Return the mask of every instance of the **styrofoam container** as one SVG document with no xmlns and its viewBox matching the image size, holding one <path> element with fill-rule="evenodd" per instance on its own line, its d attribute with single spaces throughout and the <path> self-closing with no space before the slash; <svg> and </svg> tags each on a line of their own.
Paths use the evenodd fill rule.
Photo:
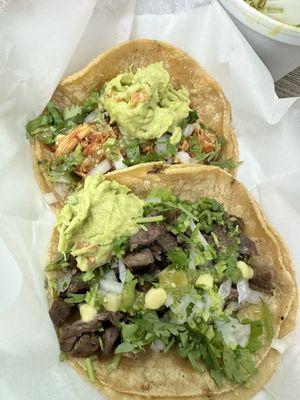
<svg viewBox="0 0 300 400">
<path fill-rule="evenodd" d="M 296 67 L 300 65 L 300 28 L 282 22 L 274 19 L 264 14 L 250 6 L 243 0 L 219 0 L 224 7 L 232 16 L 235 23 L 270 70 L 275 81 Z M 294 19 L 300 21 L 300 0 L 294 0 Z"/>
</svg>

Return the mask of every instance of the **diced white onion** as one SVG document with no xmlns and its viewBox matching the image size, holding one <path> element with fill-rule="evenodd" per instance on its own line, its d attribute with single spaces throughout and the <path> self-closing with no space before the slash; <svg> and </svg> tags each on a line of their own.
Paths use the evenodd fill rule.
<svg viewBox="0 0 300 400">
<path fill-rule="evenodd" d="M 168 295 L 166 304 L 167 306 L 167 301 L 171 310 L 174 315 L 173 317 L 174 321 L 180 324 L 193 320 L 196 317 L 200 316 L 204 313 L 213 315 L 211 309 L 215 307 L 215 302 L 217 299 L 216 297 L 213 301 L 210 295 L 207 292 L 203 297 L 187 295 L 185 295 L 180 299 L 175 302 L 174 303 L 173 298 Z M 191 305 L 193 306 L 188 313 L 188 309 Z M 220 307 L 222 306 L 221 301 L 222 301 L 220 298 Z M 171 301 L 173 301 L 171 305 Z"/>
<path fill-rule="evenodd" d="M 212 299 L 209 293 L 207 291 L 204 296 L 204 302 L 207 308 L 215 307 L 214 306 L 214 304 Z"/>
<path fill-rule="evenodd" d="M 248 302 L 252 304 L 259 304 L 264 297 L 265 297 L 263 293 L 261 292 L 250 289 L 250 292 L 246 300 Z"/>
<path fill-rule="evenodd" d="M 264 294 L 258 291 L 252 290 L 249 286 L 249 281 L 245 279 L 243 279 L 237 283 L 238 297 L 238 302 L 241 303 L 247 301 L 248 303 L 255 304 L 259 304 L 261 298 L 264 298 Z"/>
<path fill-rule="evenodd" d="M 164 350 L 164 345 L 162 341 L 158 339 L 156 340 L 155 341 L 151 343 L 151 350 L 154 352 L 160 352 Z"/>
<path fill-rule="evenodd" d="M 222 335 L 224 342 L 228 345 L 235 345 L 235 346 L 239 345 L 244 348 L 247 346 L 249 340 L 250 334 L 251 329 L 250 324 L 242 324 L 237 320 L 231 317 L 229 322 L 221 321 L 216 322 L 217 329 L 219 330 Z"/>
<path fill-rule="evenodd" d="M 193 132 L 195 127 L 194 124 L 190 124 L 188 125 L 183 129 L 182 133 L 184 137 L 186 137 L 190 136 Z"/>
<path fill-rule="evenodd" d="M 250 293 L 250 289 L 248 280 L 244 279 L 243 279 L 237 283 L 238 297 L 238 302 L 241 303 L 246 300 Z"/>
<path fill-rule="evenodd" d="M 68 184 L 60 182 L 58 183 L 56 183 L 53 187 L 54 193 L 55 191 L 62 200 L 63 200 L 67 197 L 68 193 Z"/>
<path fill-rule="evenodd" d="M 187 309 L 188 305 L 192 302 L 192 299 L 190 295 L 184 295 L 179 301 L 174 304 L 173 303 L 170 307 L 171 310 L 174 314 L 176 319 L 175 321 L 180 324 L 182 324 L 186 322 L 187 320 Z"/>
<path fill-rule="evenodd" d="M 183 151 L 180 151 L 175 154 L 175 158 L 179 160 L 181 164 L 182 163 L 185 164 L 189 164 L 191 162 L 191 158 L 189 154 L 187 152 Z"/>
<path fill-rule="evenodd" d="M 189 263 L 188 265 L 189 269 L 194 270 L 195 270 L 196 263 L 195 262 L 195 252 L 194 247 L 195 246 L 191 245 L 190 250 Z"/>
<path fill-rule="evenodd" d="M 230 294 L 232 285 L 232 281 L 228 279 L 229 280 L 224 281 L 220 286 L 218 292 L 224 299 L 228 297 Z"/>
<path fill-rule="evenodd" d="M 103 279 L 100 281 L 100 285 L 101 289 L 109 293 L 120 294 L 122 293 L 123 289 L 123 284 L 120 282 L 113 280 Z"/>
<path fill-rule="evenodd" d="M 294 338 L 294 332 L 291 332 L 291 333 L 280 339 L 276 338 L 273 339 L 271 343 L 271 347 L 281 353 L 283 353 L 290 347 L 293 342 Z"/>
<path fill-rule="evenodd" d="M 98 108 L 96 109 L 89 114 L 88 114 L 84 120 L 85 123 L 90 123 L 94 121 L 99 115 L 99 110 Z"/>
<path fill-rule="evenodd" d="M 50 193 L 45 193 L 43 196 L 48 205 L 51 205 L 57 203 L 58 201 L 56 197 L 53 192 L 48 192 Z"/>
<path fill-rule="evenodd" d="M 202 302 L 198 301 L 194 304 L 192 311 L 191 316 L 193 319 L 194 315 L 200 315 L 202 312 L 205 306 L 206 305 Z"/>
<path fill-rule="evenodd" d="M 106 274 L 105 272 L 104 279 L 106 280 L 110 280 L 117 281 L 117 279 L 114 271 L 112 270 L 108 271 Z"/>
<path fill-rule="evenodd" d="M 125 264 L 121 261 L 118 262 L 119 274 L 119 278 L 122 284 L 126 283 L 125 282 L 126 273 L 126 269 Z"/>
<path fill-rule="evenodd" d="M 235 337 L 237 342 L 241 347 L 245 348 L 247 345 L 248 344 L 251 331 L 251 327 L 250 324 L 240 324 L 240 326 L 235 333 Z"/>
<path fill-rule="evenodd" d="M 167 142 L 169 138 L 169 136 L 165 134 L 164 133 L 157 141 L 155 147 L 155 151 L 159 153 L 165 153 L 167 150 Z"/>
<path fill-rule="evenodd" d="M 156 143 L 155 147 L 155 151 L 158 153 L 165 153 L 167 150 L 167 143 Z"/>
<path fill-rule="evenodd" d="M 204 245 L 202 246 L 207 247 L 209 246 L 208 243 L 200 231 L 199 229 L 198 234 L 198 236 L 200 240 L 200 242 Z"/>
<path fill-rule="evenodd" d="M 161 198 L 155 197 L 151 197 L 153 198 L 148 198 L 144 200 L 146 203 L 159 203 L 161 202 Z"/>
<path fill-rule="evenodd" d="M 197 227 L 198 236 L 201 243 L 205 248 L 209 246 L 208 243 L 198 228 Z M 192 222 L 191 220 L 190 227 L 193 232 L 194 230 L 196 227 L 196 226 L 193 220 Z"/>
<path fill-rule="evenodd" d="M 196 226 L 193 220 L 191 220 L 190 225 L 190 229 L 193 231 L 194 230 Z"/>
<path fill-rule="evenodd" d="M 165 306 L 167 307 L 170 307 L 174 302 L 174 297 L 171 295 L 169 293 L 165 302 Z"/>
<path fill-rule="evenodd" d="M 271 343 L 271 348 L 275 349 L 276 350 L 282 354 L 285 352 L 288 346 L 288 344 L 282 339 L 280 339 L 274 338 Z"/>
<path fill-rule="evenodd" d="M 88 176 L 94 174 L 98 172 L 101 172 L 105 174 L 107 172 L 112 168 L 112 165 L 110 161 L 106 159 L 105 159 L 98 164 L 92 169 L 87 173 Z"/>
<path fill-rule="evenodd" d="M 124 161 L 124 159 L 122 155 L 120 154 L 118 159 L 114 161 L 114 165 L 116 170 L 122 169 L 127 167 L 126 166 L 123 161 Z"/>
<path fill-rule="evenodd" d="M 57 288 L 58 292 L 62 292 L 66 290 L 68 287 L 71 281 L 72 275 L 71 273 L 68 273 L 62 277 L 58 279 L 57 284 Z"/>
</svg>

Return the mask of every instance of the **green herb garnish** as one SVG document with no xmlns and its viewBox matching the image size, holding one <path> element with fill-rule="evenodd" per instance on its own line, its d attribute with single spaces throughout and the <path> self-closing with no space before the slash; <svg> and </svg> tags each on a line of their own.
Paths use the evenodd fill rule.
<svg viewBox="0 0 300 400">
<path fill-rule="evenodd" d="M 89 357 L 85 359 L 85 366 L 88 378 L 89 378 L 90 382 L 95 383 L 95 374 L 93 366 L 93 363 L 90 357 Z"/>
<path fill-rule="evenodd" d="M 268 341 L 270 341 L 273 339 L 274 335 L 274 330 L 272 321 L 272 317 L 271 313 L 267 304 L 264 300 L 261 299 L 262 309 L 262 319 L 263 323 L 266 333 Z"/>
<path fill-rule="evenodd" d="M 176 248 L 169 250 L 167 254 L 168 259 L 170 260 L 173 266 L 177 269 L 184 269 L 188 267 L 189 260 L 187 255 L 180 247 L 176 247 Z"/>
</svg>

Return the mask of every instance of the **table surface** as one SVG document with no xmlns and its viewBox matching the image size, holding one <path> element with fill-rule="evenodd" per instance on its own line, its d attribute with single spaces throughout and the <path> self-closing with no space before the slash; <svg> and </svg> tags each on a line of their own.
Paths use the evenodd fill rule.
<svg viewBox="0 0 300 400">
<path fill-rule="evenodd" d="M 300 96 L 300 67 L 298 67 L 275 83 L 275 89 L 277 94 L 279 98 L 288 97 L 295 97 Z"/>
</svg>

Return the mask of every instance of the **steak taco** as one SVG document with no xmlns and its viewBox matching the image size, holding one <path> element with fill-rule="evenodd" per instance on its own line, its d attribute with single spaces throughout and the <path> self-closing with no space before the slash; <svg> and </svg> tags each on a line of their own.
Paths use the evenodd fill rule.
<svg viewBox="0 0 300 400">
<path fill-rule="evenodd" d="M 146 162 L 163 161 L 170 164 L 177 163 L 218 165 L 234 174 L 238 159 L 236 141 L 231 125 L 231 114 L 230 107 L 220 87 L 190 56 L 169 44 L 153 40 L 133 40 L 124 43 L 104 53 L 94 60 L 84 69 L 62 80 L 55 92 L 52 99 L 42 114 L 27 124 L 27 134 L 31 141 L 35 174 L 40 187 L 49 203 L 62 205 L 66 195 L 74 190 L 87 176 L 97 171 L 107 172 Z"/>
<path fill-rule="evenodd" d="M 111 399 L 178 399 L 183 398 L 208 399 L 247 399 L 257 391 L 273 373 L 280 360 L 280 354 L 271 348 L 273 340 L 291 332 L 294 328 L 296 304 L 295 289 L 290 260 L 283 243 L 272 227 L 267 223 L 262 211 L 243 186 L 229 174 L 215 167 L 149 163 L 106 174 L 95 173 L 85 179 L 83 188 L 70 195 L 59 214 L 49 249 L 49 261 L 46 271 L 51 318 L 56 329 L 62 354 L 78 372 L 86 376 Z"/>
</svg>

